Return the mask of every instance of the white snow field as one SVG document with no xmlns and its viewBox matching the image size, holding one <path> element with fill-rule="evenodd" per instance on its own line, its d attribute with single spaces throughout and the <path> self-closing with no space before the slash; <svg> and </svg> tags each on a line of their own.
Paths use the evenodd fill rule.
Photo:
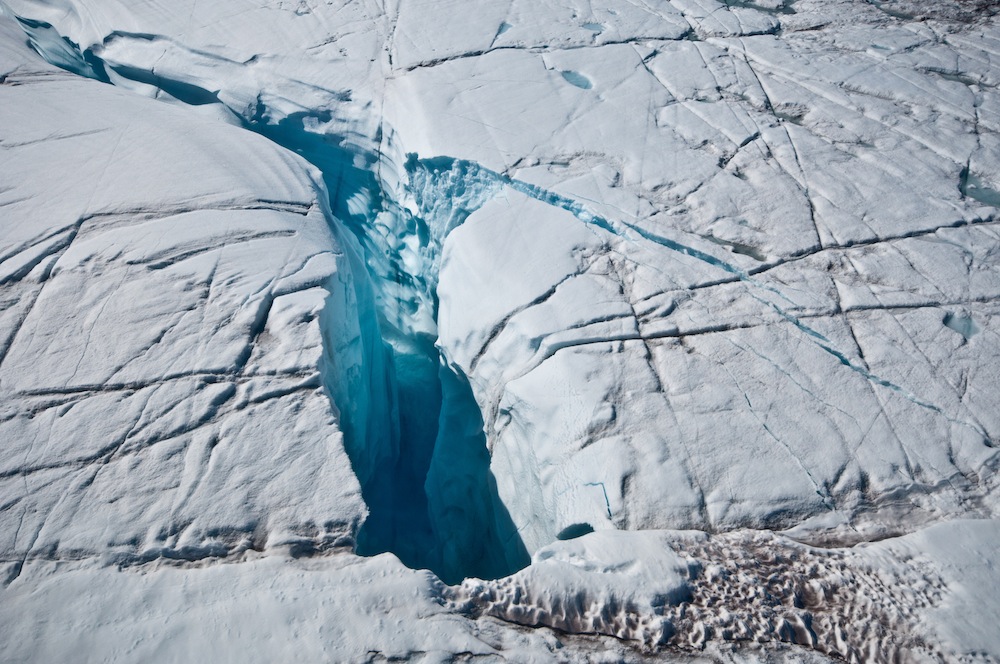
<svg viewBox="0 0 1000 664">
<path fill-rule="evenodd" d="M 986 0 L 55 0 L 1 0 L 0 14 L 0 662 L 553 662 L 1000 662 L 1000 13 Z"/>
</svg>

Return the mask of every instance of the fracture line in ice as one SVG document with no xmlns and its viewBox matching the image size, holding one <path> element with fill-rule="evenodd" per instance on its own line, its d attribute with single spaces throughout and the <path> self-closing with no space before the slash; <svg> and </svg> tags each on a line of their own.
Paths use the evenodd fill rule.
<svg viewBox="0 0 1000 664">
<path fill-rule="evenodd" d="M 599 486 L 602 490 L 607 512 L 608 518 L 611 519 L 613 518 L 610 502 L 604 482 L 598 481 L 600 482 L 591 482 L 585 483 L 585 486 L 590 486 L 597 487 Z"/>
<path fill-rule="evenodd" d="M 424 183 L 419 172 L 412 173 L 412 184 L 388 191 L 374 171 L 381 156 L 350 147 L 344 137 L 316 130 L 309 120 L 329 121 L 330 109 L 305 110 L 274 119 L 260 98 L 242 119 L 245 127 L 302 156 L 321 170 L 329 198 L 328 222 L 344 253 L 352 286 L 346 294 L 334 275 L 326 310 L 320 319 L 325 351 L 320 371 L 338 413 L 346 447 L 370 512 L 358 535 L 358 552 L 367 555 L 391 551 L 412 568 L 429 568 L 451 583 L 467 576 L 497 579 L 528 565 L 529 557 L 496 491 L 480 413 L 467 380 L 437 349 L 437 279 L 443 237 L 492 196 L 490 182 L 476 183 L 477 166 L 456 173 L 446 196 L 437 196 L 447 179 Z M 116 81 L 109 80 L 103 60 L 60 35 L 50 24 L 14 16 L 0 1 L 0 10 L 16 18 L 40 57 L 75 74 L 115 84 L 131 81 L 158 87 L 187 106 L 218 102 L 217 96 L 183 81 L 167 79 L 142 69 L 115 65 Z"/>
<path fill-rule="evenodd" d="M 752 288 L 766 291 L 790 302 L 779 290 L 752 277 L 740 268 L 698 249 L 676 241 L 630 223 L 607 219 L 592 212 L 578 201 L 543 188 L 482 167 L 467 161 L 442 157 L 420 161 L 439 168 L 450 163 L 452 168 L 468 169 L 472 167 L 478 168 L 481 174 L 487 174 L 499 183 L 545 204 L 566 210 L 584 223 L 591 225 L 627 241 L 646 240 L 670 250 L 693 258 L 731 274 Z M 771 309 L 805 335 L 810 341 L 835 358 L 843 365 L 873 383 L 892 390 L 915 404 L 944 416 L 948 421 L 970 428 L 985 439 L 987 435 L 977 426 L 951 417 L 938 406 L 919 397 L 903 387 L 881 377 L 852 361 L 842 352 L 836 349 L 828 338 L 774 302 L 748 289 L 749 296 Z M 410 164 L 417 158 L 410 155 Z"/>
</svg>

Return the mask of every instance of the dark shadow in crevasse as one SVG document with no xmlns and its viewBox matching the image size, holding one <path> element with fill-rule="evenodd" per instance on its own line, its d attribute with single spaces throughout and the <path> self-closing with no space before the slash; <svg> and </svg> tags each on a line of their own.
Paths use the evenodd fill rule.
<svg viewBox="0 0 1000 664">
<path fill-rule="evenodd" d="M 400 258 L 391 254 L 392 243 L 380 236 L 373 222 L 379 213 L 410 215 L 383 193 L 374 174 L 377 156 L 358 149 L 349 139 L 308 131 L 306 122 L 328 123 L 330 116 L 327 112 L 295 114 L 269 125 L 266 107 L 260 102 L 247 127 L 306 158 L 322 171 L 334 215 L 345 223 L 361 247 L 363 265 L 353 265 L 356 282 L 367 271 L 371 294 L 357 294 L 361 343 L 335 344 L 331 364 L 353 370 L 328 372 L 328 389 L 341 413 L 346 447 L 361 483 L 369 514 L 358 535 L 357 552 L 367 556 L 392 551 L 409 567 L 430 569 L 449 584 L 468 577 L 500 578 L 525 567 L 531 561 L 508 512 L 499 498 L 490 466 L 481 413 L 465 375 L 442 359 L 433 335 L 411 333 L 402 321 L 400 289 L 417 289 L 436 282 L 436 275 L 409 274 Z M 414 217 L 405 224 L 420 233 L 427 234 L 428 222 Z M 358 399 L 387 400 L 384 404 L 368 403 L 362 408 L 344 402 Z M 344 338 L 335 332 L 325 331 L 325 339 Z M 336 357 L 337 353 L 354 353 L 354 357 Z M 327 326 L 337 322 L 327 316 Z"/>
</svg>

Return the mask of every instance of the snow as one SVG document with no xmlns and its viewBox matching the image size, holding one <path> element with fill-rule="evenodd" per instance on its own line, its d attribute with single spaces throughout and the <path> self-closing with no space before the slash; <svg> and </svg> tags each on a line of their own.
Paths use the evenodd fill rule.
<svg viewBox="0 0 1000 664">
<path fill-rule="evenodd" d="M 690 598 L 688 564 L 670 549 L 667 539 L 660 533 L 620 533 L 605 532 L 589 534 L 570 541 L 558 542 L 538 550 L 525 570 L 499 581 L 468 580 L 452 592 L 481 612 L 524 625 L 546 625 L 567 632 L 606 634 L 654 646 L 664 644 L 672 635 L 672 625 L 658 616 L 665 605 L 675 605 Z"/>
<path fill-rule="evenodd" d="M 4 257 L 3 418 L 3 539 L 8 571 L 15 576 L 30 559 L 107 557 L 130 563 L 163 556 L 186 559 L 229 556 L 291 538 L 323 546 L 349 546 L 366 511 L 317 372 L 323 345 L 317 320 L 327 297 L 341 288 L 333 278 L 343 257 L 327 226 L 313 172 L 300 160 L 257 137 L 142 98 L 5 52 L 3 102 Z M 6 43 L 16 43 L 6 22 Z"/>
<path fill-rule="evenodd" d="M 648 653 L 719 660 L 996 660 L 997 441 L 1000 437 L 996 232 L 1000 161 L 996 18 L 961 3 L 857 0 L 609 2 L 200 2 L 6 0 L 0 7 L 0 434 L 0 565 L 3 657 L 12 661 L 172 659 L 387 659 L 636 660 Z"/>
<path fill-rule="evenodd" d="M 485 656 L 495 651 L 466 630 L 454 628 L 455 618 L 436 600 L 441 586 L 427 574 L 417 575 L 386 556 L 368 559 L 335 560 L 317 567 L 276 555 L 235 565 L 220 565 L 189 569 L 163 567 L 144 574 L 125 574 L 102 567 L 90 566 L 63 572 L 53 563 L 42 563 L 32 570 L 32 581 L 13 585 L 1 608 L 6 626 L 4 661 L 72 661 L 84 653 L 87 661 L 185 660 L 246 661 L 284 660 L 292 656 L 312 661 L 357 661 L 364 657 L 402 658 L 418 653 L 417 661 L 440 661 L 456 651 Z M 30 593 L 17 590 L 31 587 Z"/>
<path fill-rule="evenodd" d="M 940 604 L 927 612 L 923 620 L 929 631 L 928 641 L 968 656 L 986 659 L 994 657 L 1000 645 L 995 625 L 999 615 L 993 600 L 997 559 L 998 529 L 995 520 L 959 521 L 936 525 L 895 541 L 887 541 L 871 547 L 884 549 L 894 558 L 911 558 L 939 573 L 941 586 L 948 588 Z"/>
</svg>

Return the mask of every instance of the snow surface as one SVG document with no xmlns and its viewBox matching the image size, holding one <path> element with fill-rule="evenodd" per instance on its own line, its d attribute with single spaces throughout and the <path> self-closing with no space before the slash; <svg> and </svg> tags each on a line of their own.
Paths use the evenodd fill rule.
<svg viewBox="0 0 1000 664">
<path fill-rule="evenodd" d="M 0 433 L 0 660 L 465 660 L 562 661 L 705 657 L 712 660 L 998 661 L 996 589 L 1000 362 L 996 215 L 1000 205 L 1000 25 L 985 7 L 958 1 L 567 2 L 373 2 L 5 0 L 0 6 Z"/>
</svg>

